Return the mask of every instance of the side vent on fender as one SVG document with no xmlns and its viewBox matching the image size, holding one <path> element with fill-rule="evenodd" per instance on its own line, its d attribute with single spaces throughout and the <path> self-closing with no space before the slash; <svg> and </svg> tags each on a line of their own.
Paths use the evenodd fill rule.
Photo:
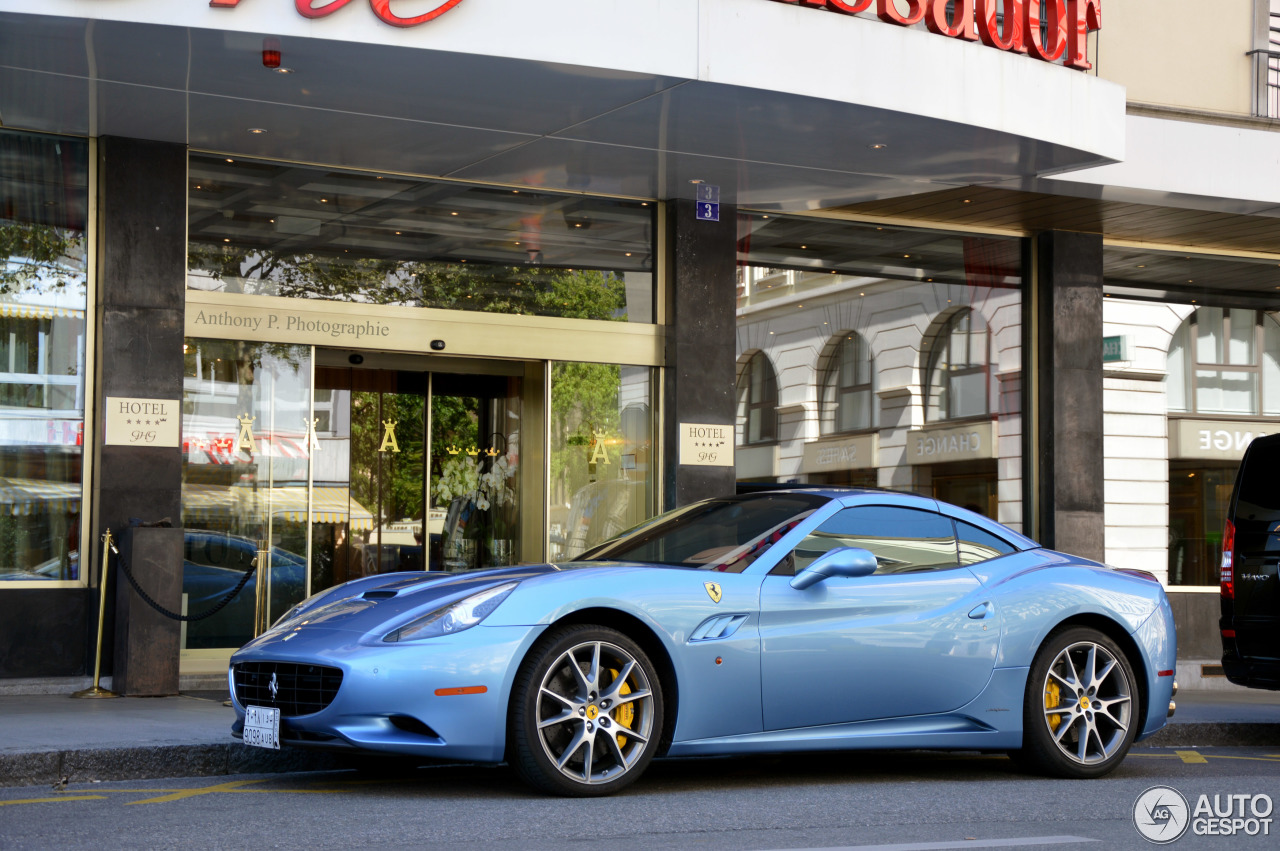
<svg viewBox="0 0 1280 851">
<path fill-rule="evenodd" d="M 748 618 L 748 614 L 725 614 L 711 617 L 698 626 L 690 635 L 689 642 L 707 641 L 725 639 L 731 637 Z"/>
</svg>

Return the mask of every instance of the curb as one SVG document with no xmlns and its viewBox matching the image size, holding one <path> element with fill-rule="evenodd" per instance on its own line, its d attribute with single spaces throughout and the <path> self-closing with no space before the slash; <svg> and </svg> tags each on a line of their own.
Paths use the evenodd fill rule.
<svg viewBox="0 0 1280 851">
<path fill-rule="evenodd" d="M 221 744 L 184 745 L 88 749 L 11 754 L 0 754 L 0 787 L 27 786 L 57 783 L 64 775 L 72 783 L 269 773 L 283 773 L 347 769 L 363 763 L 357 755 L 297 749 L 276 752 L 246 747 L 238 742 Z"/>
<path fill-rule="evenodd" d="M 276 752 L 231 743 L 80 749 L 0 755 L 0 787 L 31 786 L 57 783 L 64 775 L 74 783 L 341 770 L 403 764 L 405 758 L 399 757 L 291 748 Z M 1170 725 L 1135 746 L 1139 748 L 1271 747 L 1280 747 L 1280 723 L 1186 723 Z"/>
<path fill-rule="evenodd" d="M 1280 746 L 1280 723 L 1251 723 L 1237 722 L 1203 723 L 1190 722 L 1169 725 L 1138 744 L 1139 747 L 1273 747 Z"/>
</svg>

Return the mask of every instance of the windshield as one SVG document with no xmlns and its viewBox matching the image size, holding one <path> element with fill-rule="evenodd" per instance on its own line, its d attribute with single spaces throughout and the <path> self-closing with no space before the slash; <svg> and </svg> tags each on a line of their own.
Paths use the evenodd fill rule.
<svg viewBox="0 0 1280 851">
<path fill-rule="evenodd" d="M 813 511 L 829 501 L 827 497 L 806 493 L 791 492 L 747 495 L 708 500 L 670 511 L 582 554 L 575 561 L 617 561 L 642 562 L 724 572 L 741 572 Z"/>
</svg>

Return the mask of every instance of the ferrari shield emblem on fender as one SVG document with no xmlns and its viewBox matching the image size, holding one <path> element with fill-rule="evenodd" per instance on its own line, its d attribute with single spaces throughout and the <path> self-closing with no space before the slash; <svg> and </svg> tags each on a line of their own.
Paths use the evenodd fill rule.
<svg viewBox="0 0 1280 851">
<path fill-rule="evenodd" d="M 709 581 L 704 583 L 704 586 L 709 596 L 713 602 L 718 603 L 722 600 L 722 589 L 719 583 Z"/>
</svg>

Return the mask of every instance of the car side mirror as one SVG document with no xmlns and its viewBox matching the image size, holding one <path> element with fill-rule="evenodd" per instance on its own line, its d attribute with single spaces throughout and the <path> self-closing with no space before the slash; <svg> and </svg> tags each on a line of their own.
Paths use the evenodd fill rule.
<svg viewBox="0 0 1280 851">
<path fill-rule="evenodd" d="M 876 557 L 868 550 L 855 547 L 841 547 L 829 551 L 820 556 L 793 578 L 790 583 L 792 588 L 802 590 L 833 576 L 853 578 L 871 575 L 876 571 L 878 564 Z"/>
</svg>

